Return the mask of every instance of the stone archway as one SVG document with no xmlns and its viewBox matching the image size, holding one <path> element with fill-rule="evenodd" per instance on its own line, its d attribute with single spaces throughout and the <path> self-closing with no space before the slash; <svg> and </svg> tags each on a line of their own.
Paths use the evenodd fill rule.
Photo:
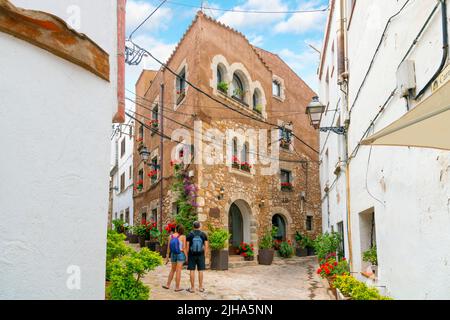
<svg viewBox="0 0 450 320">
<path fill-rule="evenodd" d="M 284 234 L 285 232 L 285 240 L 289 240 L 293 241 L 295 236 L 295 233 L 293 220 L 291 216 L 288 211 L 284 208 L 280 207 L 276 207 L 272 209 L 272 213 L 270 217 L 271 221 L 270 220 L 270 225 L 272 225 L 274 218 L 274 217 L 278 216 L 281 217 L 284 224 L 285 229 Z"/>
<path fill-rule="evenodd" d="M 241 243 L 239 242 L 253 243 L 256 250 L 258 241 L 257 228 L 257 222 L 254 213 L 248 201 L 241 198 L 232 198 L 227 205 L 225 209 L 226 211 L 225 220 L 225 225 L 231 232 L 233 231 L 229 229 L 234 229 L 236 233 L 230 240 L 230 254 L 233 254 L 232 250 L 235 245 Z"/>
</svg>

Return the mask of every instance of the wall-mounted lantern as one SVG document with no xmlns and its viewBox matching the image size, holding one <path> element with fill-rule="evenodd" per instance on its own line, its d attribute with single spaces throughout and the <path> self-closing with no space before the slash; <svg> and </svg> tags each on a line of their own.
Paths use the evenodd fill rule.
<svg viewBox="0 0 450 320">
<path fill-rule="evenodd" d="M 218 200 L 222 200 L 224 197 L 225 191 L 223 187 L 221 187 L 220 190 L 218 197 Z"/>
<path fill-rule="evenodd" d="M 315 96 L 307 107 L 306 109 L 306 113 L 309 117 L 310 121 L 310 124 L 316 129 L 318 129 L 322 132 L 326 132 L 331 131 L 337 134 L 338 134 L 342 135 L 346 133 L 346 129 L 343 127 L 320 127 L 322 116 L 326 108 L 319 100 L 320 99 L 316 96 Z"/>
</svg>

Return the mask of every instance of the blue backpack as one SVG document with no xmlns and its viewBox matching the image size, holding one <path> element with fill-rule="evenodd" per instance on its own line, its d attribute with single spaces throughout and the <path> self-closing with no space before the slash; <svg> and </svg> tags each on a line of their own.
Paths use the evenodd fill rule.
<svg viewBox="0 0 450 320">
<path fill-rule="evenodd" d="M 202 236 L 201 238 L 202 233 L 200 232 L 195 232 L 194 230 L 193 235 L 192 244 L 190 248 L 191 253 L 195 255 L 200 255 L 203 253 L 204 249 L 204 242 Z"/>
<path fill-rule="evenodd" d="M 170 248 L 170 252 L 176 254 L 180 254 L 181 252 L 180 247 L 180 243 L 178 237 L 174 237 L 172 234 L 169 246 Z"/>
</svg>

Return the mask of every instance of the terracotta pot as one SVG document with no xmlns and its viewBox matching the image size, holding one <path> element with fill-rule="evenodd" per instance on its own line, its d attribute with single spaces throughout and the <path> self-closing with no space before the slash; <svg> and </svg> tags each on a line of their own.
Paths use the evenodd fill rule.
<svg viewBox="0 0 450 320">
<path fill-rule="evenodd" d="M 307 248 L 296 248 L 296 256 L 299 257 L 304 257 L 308 256 L 308 252 Z"/>
<path fill-rule="evenodd" d="M 143 236 L 139 235 L 138 237 L 138 241 L 141 248 L 145 247 L 145 243 L 146 239 L 145 241 L 145 236 Z"/>
<path fill-rule="evenodd" d="M 228 270 L 228 264 L 229 254 L 228 250 L 212 250 L 211 253 L 211 259 L 210 268 L 213 270 Z"/>
<path fill-rule="evenodd" d="M 258 263 L 262 265 L 271 265 L 273 261 L 274 257 L 275 250 L 273 249 L 259 249 L 258 259 Z"/>
</svg>

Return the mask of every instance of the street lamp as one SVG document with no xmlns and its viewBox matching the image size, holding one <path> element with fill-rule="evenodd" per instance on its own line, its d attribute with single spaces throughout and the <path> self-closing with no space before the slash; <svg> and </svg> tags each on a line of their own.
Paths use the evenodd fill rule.
<svg viewBox="0 0 450 320">
<path fill-rule="evenodd" d="M 316 129 L 319 129 L 322 116 L 323 112 L 325 111 L 325 107 L 324 105 L 320 103 L 319 99 L 316 95 L 307 107 L 306 110 L 306 114 L 309 116 L 311 125 Z"/>
<path fill-rule="evenodd" d="M 142 146 L 139 150 L 139 154 L 141 158 L 144 162 L 144 163 L 148 163 L 147 162 L 150 156 L 150 151 L 148 151 L 148 149 L 144 146 Z"/>
<path fill-rule="evenodd" d="M 345 134 L 346 130 L 344 127 L 320 127 L 321 119 L 326 107 L 320 102 L 318 97 L 316 96 L 315 96 L 307 107 L 306 109 L 306 113 L 309 117 L 311 125 L 316 129 L 318 129 L 322 132 L 332 131 L 333 132 L 337 134 L 341 135 Z"/>
</svg>

